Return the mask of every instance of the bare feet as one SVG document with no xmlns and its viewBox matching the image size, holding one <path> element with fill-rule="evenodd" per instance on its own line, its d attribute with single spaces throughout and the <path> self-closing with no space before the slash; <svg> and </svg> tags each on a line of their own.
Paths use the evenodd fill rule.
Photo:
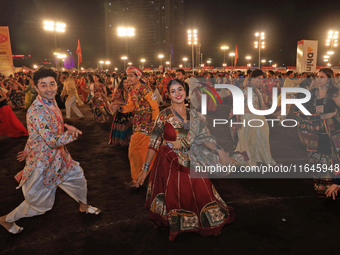
<svg viewBox="0 0 340 255">
<path fill-rule="evenodd" d="M 125 182 L 125 185 L 129 188 L 134 189 L 138 189 L 140 186 L 138 183 L 133 180 L 129 182 Z"/>
<path fill-rule="evenodd" d="M 80 207 L 79 208 L 80 212 L 86 212 L 88 208 L 88 205 L 86 204 L 80 203 Z"/>
</svg>

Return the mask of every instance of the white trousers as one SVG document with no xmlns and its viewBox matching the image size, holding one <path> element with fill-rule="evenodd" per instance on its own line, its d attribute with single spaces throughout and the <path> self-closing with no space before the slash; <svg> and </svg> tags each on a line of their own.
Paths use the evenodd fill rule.
<svg viewBox="0 0 340 255">
<path fill-rule="evenodd" d="M 43 180 L 43 169 L 37 167 L 34 171 L 28 180 L 23 184 L 22 189 L 25 200 L 16 208 L 7 215 L 6 220 L 8 222 L 14 222 L 22 218 L 27 217 L 31 217 L 44 214 L 47 211 L 51 210 L 53 206 L 55 199 L 55 195 L 57 187 L 49 189 L 44 185 Z M 87 204 L 87 182 L 84 176 L 83 170 L 76 161 L 71 164 L 77 164 L 74 168 L 75 170 L 71 172 L 68 178 L 62 183 L 58 187 L 65 191 L 68 195 L 78 202 L 83 202 L 81 203 Z"/>
<path fill-rule="evenodd" d="M 83 115 L 77 107 L 76 102 L 76 96 L 72 96 L 68 98 L 65 104 L 66 110 L 66 118 L 70 118 L 71 114 L 71 108 L 74 111 L 79 118 L 84 117 Z"/>
</svg>

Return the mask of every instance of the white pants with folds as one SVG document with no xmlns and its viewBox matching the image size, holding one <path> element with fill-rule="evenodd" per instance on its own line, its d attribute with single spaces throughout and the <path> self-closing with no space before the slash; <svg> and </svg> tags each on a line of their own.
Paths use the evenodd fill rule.
<svg viewBox="0 0 340 255">
<path fill-rule="evenodd" d="M 77 100 L 76 96 L 72 96 L 68 98 L 65 104 L 66 112 L 66 118 L 70 118 L 71 116 L 71 108 L 74 111 L 79 118 L 84 117 L 83 115 L 77 107 L 76 102 L 76 98 Z"/>
<path fill-rule="evenodd" d="M 83 202 L 81 203 L 87 204 L 87 183 L 82 169 L 77 162 L 73 161 L 72 164 L 76 164 L 73 171 L 72 171 L 67 179 L 58 186 L 53 188 L 49 189 L 44 185 L 43 180 L 43 169 L 39 168 L 35 169 L 29 179 L 23 184 L 22 189 L 25 200 L 16 208 L 7 215 L 6 220 L 8 222 L 13 222 L 25 217 L 30 217 L 44 214 L 47 211 L 51 210 L 53 206 L 55 199 L 55 194 L 58 187 L 65 191 L 68 195 L 78 202 Z"/>
</svg>

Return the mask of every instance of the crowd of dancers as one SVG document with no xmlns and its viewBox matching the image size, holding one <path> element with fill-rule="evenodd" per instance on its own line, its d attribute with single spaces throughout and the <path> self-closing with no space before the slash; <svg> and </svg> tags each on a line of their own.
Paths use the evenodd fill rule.
<svg viewBox="0 0 340 255">
<path fill-rule="evenodd" d="M 104 124 L 112 121 L 108 143 L 117 146 L 129 146 L 129 154 L 131 181 L 126 183 L 129 188 L 140 189 L 148 176 L 146 203 L 150 218 L 156 225 L 169 227 L 171 241 L 182 232 L 197 232 L 203 235 L 218 235 L 224 225 L 234 222 L 234 209 L 226 204 L 208 178 L 191 178 L 190 164 L 253 165 L 261 163 L 274 165 L 278 163 L 271 156 L 269 137 L 269 128 L 264 116 L 256 116 L 246 108 L 243 116 L 229 116 L 239 121 L 262 117 L 264 125 L 260 127 L 241 126 L 231 131 L 235 140 L 235 151 L 227 153 L 218 143 L 207 127 L 205 119 L 196 108 L 199 108 L 202 91 L 213 91 L 214 84 L 231 84 L 241 88 L 246 96 L 249 88 L 253 91 L 251 99 L 255 108 L 259 110 L 269 109 L 273 99 L 272 92 L 273 88 L 291 87 L 301 87 L 311 91 L 311 100 L 304 105 L 312 115 L 306 116 L 293 107 L 289 108 L 290 114 L 295 114 L 298 121 L 298 131 L 301 142 L 307 147 L 309 164 L 323 164 L 329 166 L 339 165 L 340 157 L 340 108 L 339 75 L 335 75 L 331 69 L 322 69 L 318 73 L 297 75 L 290 71 L 285 74 L 258 70 L 244 72 L 238 71 L 232 73 L 222 72 L 185 73 L 183 69 L 158 74 L 142 72 L 139 68 L 130 66 L 124 73 L 73 73 L 63 72 L 57 73 L 47 68 L 41 68 L 33 74 L 16 74 L 7 78 L 0 75 L 0 135 L 15 137 L 29 135 L 25 148 L 18 155 L 18 161 L 26 161 L 25 168 L 15 176 L 23 192 L 25 199 L 18 207 L 0 219 L 0 224 L 12 234 L 20 233 L 23 229 L 14 223 L 19 219 L 43 214 L 52 208 L 57 187 L 61 188 L 79 203 L 79 211 L 97 215 L 101 212 L 98 208 L 88 205 L 86 180 L 83 171 L 78 162 L 73 161 L 65 145 L 76 140 L 82 132 L 73 126 L 65 124 L 60 109 L 66 109 L 66 123 L 74 113 L 79 119 L 85 118 L 76 105 L 88 104 L 93 114 L 93 121 Z M 340 185 L 340 181 L 335 172 L 326 175 L 315 176 L 315 189 L 319 195 L 336 198 Z M 216 100 L 223 100 L 230 104 L 230 94 L 217 91 L 207 102 L 208 112 L 218 110 Z M 16 117 L 12 109 L 27 108 L 27 130 Z M 284 118 L 279 109 L 275 114 L 280 119 Z M 204 82 L 194 82 L 197 77 Z M 291 97 L 301 96 L 297 94 Z"/>
</svg>

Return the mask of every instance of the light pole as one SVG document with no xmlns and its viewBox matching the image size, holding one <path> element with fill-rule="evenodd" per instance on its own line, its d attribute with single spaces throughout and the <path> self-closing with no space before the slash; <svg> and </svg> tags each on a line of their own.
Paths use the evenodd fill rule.
<svg viewBox="0 0 340 255">
<path fill-rule="evenodd" d="M 325 55 L 324 58 L 324 62 L 329 62 L 330 55 L 329 57 L 329 55 Z"/>
<path fill-rule="evenodd" d="M 184 67 L 187 67 L 187 63 L 188 59 L 189 58 L 185 57 L 182 59 L 184 63 Z"/>
<path fill-rule="evenodd" d="M 158 57 L 160 59 L 161 63 L 160 67 L 161 65 L 162 67 L 162 60 L 164 57 L 164 55 L 163 54 L 159 54 Z"/>
<path fill-rule="evenodd" d="M 223 64 L 226 64 L 226 61 L 225 56 L 226 58 L 225 53 L 226 55 L 226 50 L 230 49 L 229 48 L 228 46 L 224 45 L 220 47 L 221 51 L 222 49 L 224 53 L 224 57 Z"/>
<path fill-rule="evenodd" d="M 112 62 L 107 60 L 105 61 L 106 69 L 107 71 L 108 69 L 108 67 L 111 63 Z"/>
<path fill-rule="evenodd" d="M 195 64 L 194 61 L 194 45 L 197 45 L 198 41 L 198 33 L 197 29 L 189 29 L 188 31 L 187 29 L 188 39 L 188 45 L 191 45 L 192 49 L 192 71 L 194 75 Z"/>
<path fill-rule="evenodd" d="M 58 65 L 59 60 L 58 62 L 59 59 L 61 62 L 65 62 L 64 61 L 66 58 L 67 57 L 66 54 L 58 53 L 56 54 L 57 62 L 57 67 Z M 57 68 L 58 70 L 58 67 Z"/>
<path fill-rule="evenodd" d="M 144 64 L 146 61 L 146 59 L 145 58 L 141 58 L 140 61 L 142 63 L 141 66 L 142 68 L 140 69 L 144 69 Z"/>
<path fill-rule="evenodd" d="M 135 28 L 131 27 L 118 27 L 117 30 L 117 35 L 120 37 L 125 37 L 126 49 L 126 55 L 128 55 L 128 37 L 134 37 L 135 35 Z"/>
<path fill-rule="evenodd" d="M 248 55 L 249 56 L 247 56 L 244 58 L 249 61 L 253 58 L 252 57 Z M 251 67 L 251 63 L 247 63 L 247 67 Z"/>
<path fill-rule="evenodd" d="M 126 68 L 126 60 L 129 58 L 126 56 L 122 56 L 121 58 L 124 62 L 124 72 Z"/>
<path fill-rule="evenodd" d="M 105 62 L 106 61 L 101 60 L 97 63 L 99 63 L 99 68 L 97 69 L 102 70 L 103 70 L 103 66 Z"/>
<path fill-rule="evenodd" d="M 64 33 L 66 30 L 66 25 L 65 23 L 57 22 L 46 20 L 43 22 L 44 28 L 44 30 L 49 31 L 53 31 L 55 36 L 55 50 L 57 50 L 57 33 Z"/>
<path fill-rule="evenodd" d="M 234 52 L 230 53 L 229 52 L 229 56 L 232 58 L 232 62 L 233 70 L 235 68 L 234 64 L 234 60 L 235 54 Z"/>
<path fill-rule="evenodd" d="M 265 33 L 263 32 L 260 33 L 258 32 L 255 33 L 256 39 L 255 43 L 254 41 L 254 46 L 257 50 L 258 47 L 259 58 L 258 61 L 259 65 L 259 69 L 261 69 L 261 49 L 264 49 L 265 47 Z"/>
<path fill-rule="evenodd" d="M 338 42 L 339 32 L 337 31 L 330 30 L 328 33 L 328 37 L 326 42 L 326 46 L 329 46 L 331 50 L 326 53 L 330 56 L 329 58 L 329 62 L 328 65 L 331 66 L 331 54 L 332 55 L 334 54 L 333 47 L 337 47 L 338 46 Z"/>
<path fill-rule="evenodd" d="M 55 52 L 58 52 L 57 43 L 57 33 L 64 33 L 66 30 L 66 24 L 61 22 L 56 22 L 48 20 L 44 20 L 46 21 L 43 21 L 43 26 L 44 30 L 49 31 L 53 31 L 54 33 L 55 48 Z M 58 59 L 56 59 L 56 68 L 58 68 Z"/>
<path fill-rule="evenodd" d="M 211 60 L 207 60 L 208 68 L 212 62 Z"/>
</svg>

